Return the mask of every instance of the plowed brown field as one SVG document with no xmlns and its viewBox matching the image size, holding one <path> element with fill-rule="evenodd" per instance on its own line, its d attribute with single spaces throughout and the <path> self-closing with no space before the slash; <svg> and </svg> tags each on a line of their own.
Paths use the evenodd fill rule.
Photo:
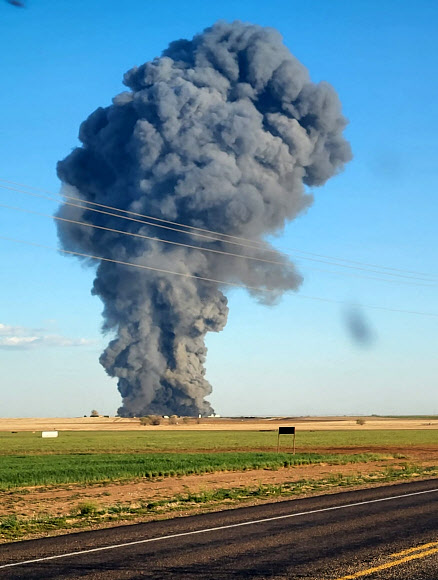
<svg viewBox="0 0 438 580">
<path fill-rule="evenodd" d="M 411 418 L 362 417 L 366 424 L 358 426 L 356 422 L 359 417 L 277 417 L 275 418 L 202 418 L 199 423 L 193 418 L 187 425 L 180 421 L 175 425 L 169 425 L 168 420 L 164 419 L 162 424 L 157 426 L 147 426 L 148 430 L 230 430 L 253 430 L 276 429 L 280 426 L 295 425 L 301 430 L 341 430 L 358 429 L 365 430 L 388 429 L 438 429 L 438 419 Z M 138 418 L 100 417 L 82 417 L 78 418 L 0 418 L 0 431 L 41 431 L 45 430 L 74 431 L 118 431 L 144 430 Z"/>
</svg>

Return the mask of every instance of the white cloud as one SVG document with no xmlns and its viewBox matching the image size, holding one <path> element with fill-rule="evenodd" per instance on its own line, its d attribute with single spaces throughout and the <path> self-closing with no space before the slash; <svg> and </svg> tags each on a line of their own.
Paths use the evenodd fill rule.
<svg viewBox="0 0 438 580">
<path fill-rule="evenodd" d="M 44 329 L 34 329 L 18 326 L 11 326 L 0 323 L 0 349 L 17 350 L 44 347 L 74 347 L 92 345 L 95 341 L 83 338 L 73 339 L 57 334 L 47 334 Z"/>
<path fill-rule="evenodd" d="M 31 329 L 23 327 L 17 326 L 13 326 L 7 325 L 0 323 L 0 337 L 7 336 L 5 337 L 12 336 L 28 336 L 32 332 L 37 332 L 37 329 Z"/>
</svg>

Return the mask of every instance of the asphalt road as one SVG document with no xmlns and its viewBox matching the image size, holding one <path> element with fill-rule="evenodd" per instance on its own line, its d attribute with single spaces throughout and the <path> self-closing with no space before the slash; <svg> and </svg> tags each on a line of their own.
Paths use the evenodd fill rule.
<svg viewBox="0 0 438 580">
<path fill-rule="evenodd" d="M 348 580 L 358 578 L 386 580 L 438 580 L 438 479 L 281 502 L 165 521 L 148 523 L 9 544 L 0 546 L 0 578 L 15 579 L 128 579 L 140 578 L 161 579 L 267 579 Z"/>
</svg>

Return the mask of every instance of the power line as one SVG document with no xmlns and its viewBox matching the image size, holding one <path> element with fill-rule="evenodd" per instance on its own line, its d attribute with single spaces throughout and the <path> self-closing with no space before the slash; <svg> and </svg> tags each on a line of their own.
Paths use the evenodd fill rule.
<svg viewBox="0 0 438 580">
<path fill-rule="evenodd" d="M 184 273 L 123 261 L 69 250 L 61 249 L 38 243 L 0 235 L 0 239 L 12 242 L 61 252 L 66 254 L 75 255 L 95 260 L 104 261 L 131 267 L 184 277 L 217 284 L 252 290 L 263 293 L 272 293 L 276 294 L 277 290 L 244 285 L 232 282 L 220 280 Z M 438 317 L 436 313 L 398 309 L 372 305 L 361 305 L 362 307 L 372 309 L 398 313 L 426 316 L 433 317 Z M 301 294 L 295 295 L 300 298 L 314 301 L 338 304 L 350 304 L 345 301 Z"/>
<path fill-rule="evenodd" d="M 135 267 L 148 270 L 156 271 L 162 273 L 175 275 L 219 284 L 223 284 L 241 288 L 254 290 L 262 292 L 271 292 L 275 294 L 276 290 L 264 289 L 258 287 L 248 286 L 227 281 L 218 280 L 210 278 L 158 268 L 114 259 L 84 253 L 71 250 L 67 250 L 59 248 L 55 248 L 47 245 L 4 236 L 0 236 L 0 239 L 47 249 L 58 251 L 64 253 L 92 259 L 115 263 L 126 266 Z"/>
<path fill-rule="evenodd" d="M 50 191 L 36 187 L 5 180 L 0 178 L 0 182 L 9 183 L 15 185 L 48 193 L 56 196 L 62 201 L 69 199 L 96 206 L 114 210 L 139 217 L 156 220 L 160 222 L 187 228 L 194 230 L 237 240 L 248 242 L 255 248 L 261 248 L 265 251 L 271 251 L 263 247 L 263 242 L 258 241 L 214 231 L 164 219 L 119 208 L 71 196 L 65 195 L 61 196 Z M 312 256 L 334 260 L 381 269 L 385 269 L 398 272 L 403 272 L 416 275 L 425 276 L 430 276 L 430 274 L 413 271 L 383 266 L 326 255 L 309 252 L 297 249 L 291 249 L 290 251 L 301 253 Z"/>
<path fill-rule="evenodd" d="M 71 196 L 65 195 L 60 196 L 51 191 L 27 185 L 0 179 L 0 182 L 8 183 L 29 189 L 32 189 L 55 195 L 62 200 L 67 199 L 80 202 L 107 209 L 116 210 L 131 215 L 148 219 L 152 219 L 167 224 L 179 226 L 206 233 L 247 242 L 256 245 L 264 243 L 258 241 L 219 232 L 182 223 L 164 219 L 119 208 Z"/>
<path fill-rule="evenodd" d="M 127 216 L 116 214 L 110 212 L 73 203 L 64 201 L 61 196 L 53 197 L 37 194 L 6 186 L 0 184 L 0 188 L 6 189 L 19 192 L 29 196 L 51 200 L 58 202 L 61 201 L 66 205 L 99 213 L 122 219 L 124 219 L 142 224 L 174 231 L 180 233 L 200 237 L 214 241 L 231 244 L 251 249 L 263 250 L 265 253 L 278 254 L 296 259 L 290 254 L 271 249 L 228 240 L 219 239 L 212 236 L 195 232 L 178 229 L 173 227 L 141 220 Z M 378 270 L 371 270 L 367 267 L 352 266 L 322 259 L 310 258 L 302 256 L 299 259 L 326 264 L 333 265 L 340 267 L 369 272 L 383 275 L 422 281 L 429 282 L 435 279 L 428 274 L 420 274 L 427 278 L 410 275 L 406 275 L 389 272 L 382 272 Z M 95 205 L 103 205 L 73 197 L 83 204 L 92 203 Z M 115 211 L 121 211 L 127 213 L 135 213 L 110 206 L 102 206 L 109 207 Z M 403 270 L 377 266 L 379 268 L 403 272 Z M 193 226 L 186 226 L 181 223 L 181 227 L 191 228 Z M 264 242 L 253 242 L 262 244 Z M 149 219 L 159 219 L 151 217 Z M 413 272 L 405 271 L 411 274 Z"/>
<path fill-rule="evenodd" d="M 102 230 L 133 237 L 150 240 L 166 244 L 169 244 L 207 252 L 256 261 L 294 268 L 294 264 L 288 264 L 281 261 L 272 260 L 228 252 L 211 248 L 207 248 L 164 239 L 128 231 L 120 230 L 77 220 L 74 220 L 25 208 L 21 208 L 0 203 L 0 207 L 12 210 L 39 216 L 96 229 Z M 427 287 L 432 287 L 436 285 L 432 283 L 421 283 L 408 281 L 403 279 L 397 280 L 378 277 L 360 275 L 350 272 L 339 272 L 309 267 L 310 270 L 331 274 L 346 276 L 351 276 L 359 278 L 374 280 L 383 282 L 409 285 Z M 385 272 L 381 275 L 387 275 Z"/>
<path fill-rule="evenodd" d="M 213 241 L 227 243 L 252 249 L 260 249 L 259 247 L 255 248 L 254 246 L 220 239 L 213 236 L 187 231 L 164 225 L 150 222 L 127 216 L 121 215 L 98 209 L 78 204 L 63 201 L 61 196 L 59 199 L 52 196 L 48 196 L 37 194 L 14 188 L 0 185 L 0 188 L 19 192 L 29 196 L 52 200 L 58 202 L 62 201 L 66 205 L 114 217 L 131 221 L 142 224 L 165 229 L 181 233 L 204 238 Z M 277 251 L 264 248 L 264 252 L 278 254 Z M 118 211 L 127 212 L 127 210 L 122 210 L 114 207 L 113 210 Z M 77 198 L 82 204 L 90 202 Z M 189 228 L 192 226 L 182 226 Z"/>
<path fill-rule="evenodd" d="M 158 227 L 207 239 L 254 249 L 262 250 L 266 253 L 278 254 L 278 250 L 271 250 L 263 246 L 263 242 L 230 235 L 188 225 L 143 214 L 70 196 L 56 194 L 47 190 L 6 180 L 0 178 L 0 182 L 50 193 L 50 197 L 29 192 L 0 184 L 1 188 L 19 192 L 28 195 L 63 203 L 75 207 L 133 221 L 154 227 Z M 378 265 L 313 253 L 296 249 L 292 251 L 310 256 L 317 256 L 313 258 L 301 255 L 300 259 L 364 271 L 391 276 L 401 277 L 411 279 L 420 279 L 427 282 L 437 278 L 430 274 Z M 87 204 L 112 210 L 136 216 L 161 222 L 161 224 L 148 222 L 123 215 L 115 214 L 82 205 Z M 164 223 L 176 225 L 180 228 L 188 228 L 195 231 L 188 231 L 164 225 Z M 79 201 L 81 205 L 65 201 L 65 199 Z M 288 257 L 295 257 L 285 252 L 279 252 Z M 213 235 L 206 235 L 197 232 L 206 232 Z M 246 243 L 237 242 L 231 240 L 241 240 Z M 379 270 L 387 270 L 392 272 L 383 272 Z M 371 270 L 368 268 L 377 268 L 378 270 Z M 339 263 L 339 261 L 346 262 L 345 264 Z M 225 237 L 231 239 L 221 239 Z"/>
<path fill-rule="evenodd" d="M 123 216 L 106 211 L 69 202 L 63 202 L 67 205 L 90 211 L 112 216 L 118 218 L 136 222 L 142 224 L 165 229 L 209 239 L 216 241 L 224 242 L 248 248 L 255 249 L 251 246 L 244 244 L 224 240 L 220 240 L 204 234 L 200 234 L 196 232 L 189 232 L 160 224 L 156 224 L 127 216 Z M 419 280 L 425 282 L 433 282 L 433 278 L 421 278 L 387 272 L 383 272 L 366 268 L 345 265 L 325 260 L 301 257 L 301 259 L 350 269 L 379 274 L 380 275 L 396 277 L 398 282 L 400 278 L 411 280 Z M 0 188 L 9 189 L 34 197 L 49 199 L 59 201 L 55 198 L 32 193 L 13 188 L 0 185 Z M 265 249 L 264 251 L 268 253 L 279 254 L 276 250 Z M 282 253 L 283 256 L 289 257 L 289 255 Z"/>
<path fill-rule="evenodd" d="M 1 207 L 13 210 L 50 218 L 56 220 L 75 224 L 125 235 L 164 243 L 204 251 L 236 257 L 264 262 L 285 266 L 284 262 L 237 254 L 211 248 L 207 248 L 164 239 L 128 231 L 120 230 L 99 225 L 66 218 L 22 208 L 11 206 L 4 204 L 0 204 Z"/>
</svg>

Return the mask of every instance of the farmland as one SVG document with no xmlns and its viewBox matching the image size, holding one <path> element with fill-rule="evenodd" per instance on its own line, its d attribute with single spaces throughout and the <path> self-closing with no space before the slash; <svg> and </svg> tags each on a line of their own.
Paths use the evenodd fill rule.
<svg viewBox="0 0 438 580">
<path fill-rule="evenodd" d="M 207 431 L 192 429 L 183 431 L 170 429 L 164 430 L 156 430 L 146 428 L 141 431 L 61 431 L 57 439 L 41 439 L 41 433 L 23 432 L 14 433 L 8 432 L 0 432 L 0 455 L 14 454 L 113 453 L 180 452 L 256 450 L 275 451 L 277 443 L 277 430 L 261 431 L 213 431 Z M 300 450 L 360 448 L 405 447 L 415 447 L 421 445 L 438 445 L 438 429 L 413 429 L 407 430 L 395 429 L 368 430 L 359 428 L 355 430 L 311 431 L 297 431 L 297 445 Z M 290 447 L 290 439 L 286 435 L 282 442 L 283 447 Z"/>
<path fill-rule="evenodd" d="M 129 480 L 136 478 L 168 477 L 224 471 L 241 471 L 263 469 L 278 469 L 287 467 L 316 464 L 343 465 L 350 463 L 362 463 L 383 459 L 379 454 L 319 454 L 311 453 L 294 455 L 281 453 L 233 452 L 235 453 L 194 453 L 114 454 L 58 455 L 8 456 L 3 458 L 0 469 L 0 490 L 26 486 L 99 482 Z"/>
<path fill-rule="evenodd" d="M 292 424 L 291 420 L 262 422 L 235 420 L 193 422 L 189 425 L 166 425 L 141 427 L 139 420 L 104 420 L 106 428 L 99 430 L 84 419 L 66 420 L 73 430 L 59 430 L 59 437 L 45 440 L 34 426 L 49 427 L 47 420 L 29 420 L 25 429 L 16 429 L 25 425 L 25 420 L 0 420 L 0 427 L 16 427 L 0 431 L 0 537 L 5 540 L 92 526 L 162 517 L 283 498 L 293 495 L 330 492 L 340 487 L 366 485 L 417 477 L 436 477 L 438 473 L 438 422 L 435 417 L 408 419 L 367 418 L 365 425 L 358 424 L 354 418 L 297 420 L 296 455 L 290 454 L 291 436 L 282 436 L 280 453 L 276 453 L 278 424 Z M 52 419 L 53 427 L 63 421 Z"/>
</svg>

